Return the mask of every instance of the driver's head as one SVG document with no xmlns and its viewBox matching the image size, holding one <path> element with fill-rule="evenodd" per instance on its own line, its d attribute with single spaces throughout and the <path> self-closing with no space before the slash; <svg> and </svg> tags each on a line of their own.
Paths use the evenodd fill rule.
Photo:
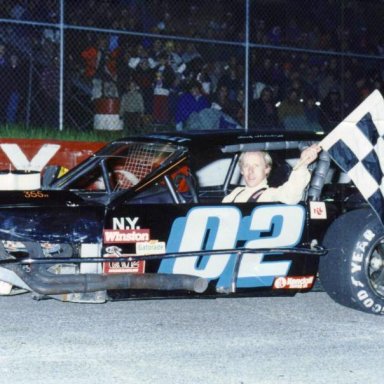
<svg viewBox="0 0 384 384">
<path fill-rule="evenodd" d="M 240 170 L 245 180 L 245 184 L 249 187 L 255 187 L 268 177 L 271 170 L 272 164 L 272 159 L 270 155 L 266 152 L 262 151 L 254 151 L 252 152 L 243 152 L 239 159 Z"/>
</svg>

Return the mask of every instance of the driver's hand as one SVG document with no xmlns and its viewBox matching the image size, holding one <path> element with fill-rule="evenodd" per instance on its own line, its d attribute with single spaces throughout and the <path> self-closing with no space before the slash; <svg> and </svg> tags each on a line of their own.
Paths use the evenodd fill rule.
<svg viewBox="0 0 384 384">
<path fill-rule="evenodd" d="M 317 159 L 318 155 L 318 153 L 322 150 L 320 146 L 318 144 L 314 144 L 302 151 L 300 158 L 300 163 L 305 165 L 309 165 L 310 164 Z"/>
</svg>

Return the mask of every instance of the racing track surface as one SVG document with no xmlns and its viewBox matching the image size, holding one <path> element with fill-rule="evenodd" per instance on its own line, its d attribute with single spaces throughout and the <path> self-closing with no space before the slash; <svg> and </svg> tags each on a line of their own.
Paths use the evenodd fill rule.
<svg viewBox="0 0 384 384">
<path fill-rule="evenodd" d="M 382 383 L 382 366 L 384 354 L 384 318 L 366 314 L 342 307 L 332 302 L 324 292 L 314 292 L 290 298 L 256 298 L 189 300 L 167 300 L 118 302 L 99 305 L 70 304 L 49 300 L 40 302 L 32 300 L 30 295 L 0 298 L 0 382 L 10 384 L 26 383 L 31 384 L 71 383 L 78 384 L 148 383 L 163 384 L 203 384 L 324 383 Z"/>
</svg>

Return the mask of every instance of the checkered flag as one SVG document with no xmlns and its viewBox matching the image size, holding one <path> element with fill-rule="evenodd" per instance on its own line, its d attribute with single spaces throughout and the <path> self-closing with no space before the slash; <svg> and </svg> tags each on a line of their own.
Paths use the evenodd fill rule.
<svg viewBox="0 0 384 384">
<path fill-rule="evenodd" d="M 382 221 L 384 223 L 384 135 L 384 100 L 379 91 L 375 90 L 349 115 L 332 131 L 319 143 L 322 148 L 328 152 L 331 157 L 339 166 L 348 175 Z"/>
</svg>

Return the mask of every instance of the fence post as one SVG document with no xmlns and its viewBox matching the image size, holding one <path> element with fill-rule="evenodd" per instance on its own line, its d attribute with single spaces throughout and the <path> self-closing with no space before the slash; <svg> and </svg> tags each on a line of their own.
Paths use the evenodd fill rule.
<svg viewBox="0 0 384 384">
<path fill-rule="evenodd" d="M 59 107 L 59 130 L 62 131 L 63 129 L 63 123 L 64 101 L 64 0 L 60 0 L 60 27 L 59 25 L 60 33 L 60 84 Z"/>
<path fill-rule="evenodd" d="M 29 64 L 28 81 L 28 85 L 27 100 L 26 98 L 27 103 L 26 110 L 26 128 L 29 129 L 30 125 L 31 108 L 32 88 L 32 79 L 33 67 L 33 63 L 32 54 L 29 54 Z"/>
<path fill-rule="evenodd" d="M 244 82 L 245 80 L 244 89 L 245 97 L 244 101 L 245 105 L 244 108 L 244 128 L 247 133 L 248 129 L 248 125 L 249 121 L 248 115 L 249 111 L 249 48 L 250 41 L 249 43 L 250 18 L 249 16 L 250 8 L 249 4 L 250 0 L 246 0 L 245 3 L 245 77 Z"/>
</svg>

